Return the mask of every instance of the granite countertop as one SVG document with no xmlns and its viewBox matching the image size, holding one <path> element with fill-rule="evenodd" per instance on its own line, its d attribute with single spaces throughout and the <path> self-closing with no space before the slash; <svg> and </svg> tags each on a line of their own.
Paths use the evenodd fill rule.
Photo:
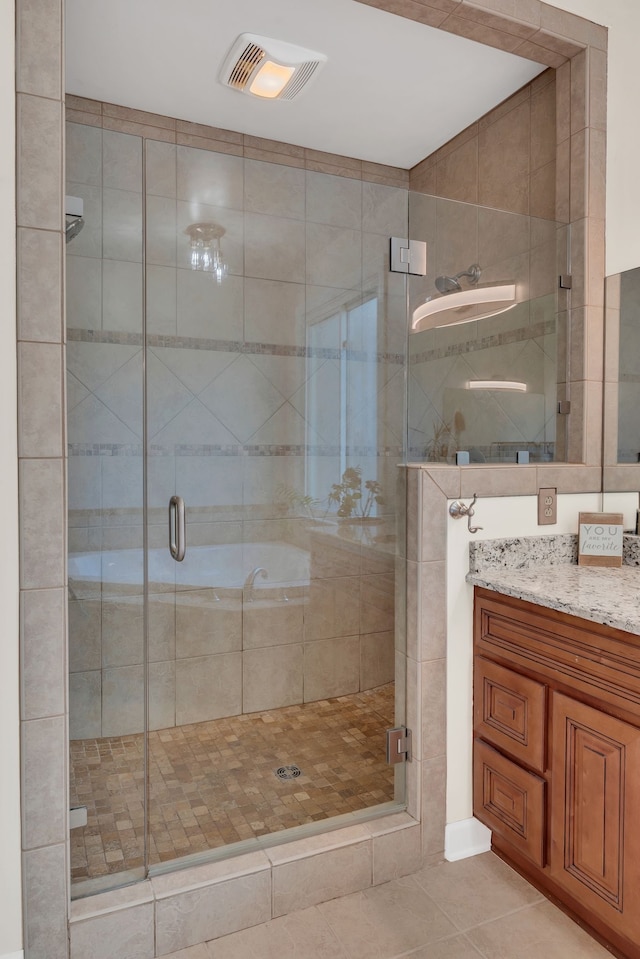
<svg viewBox="0 0 640 959">
<path fill-rule="evenodd" d="M 595 622 L 640 635 L 640 569 L 638 565 L 638 537 L 625 537 L 624 565 L 619 568 L 594 568 L 577 566 L 577 537 L 557 536 L 553 537 L 527 537 L 509 540 L 479 541 L 470 548 L 470 571 L 466 578 L 469 583 Z"/>
</svg>

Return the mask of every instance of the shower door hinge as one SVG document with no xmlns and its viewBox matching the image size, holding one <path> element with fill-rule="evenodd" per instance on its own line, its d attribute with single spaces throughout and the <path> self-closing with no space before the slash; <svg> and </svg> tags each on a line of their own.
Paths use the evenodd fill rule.
<svg viewBox="0 0 640 959">
<path fill-rule="evenodd" d="M 572 274 L 564 274 L 559 276 L 559 289 L 570 290 L 572 289 Z"/>
<path fill-rule="evenodd" d="M 417 240 L 410 240 L 406 238 L 390 237 L 390 271 L 421 276 L 425 276 L 427 271 L 427 247 L 426 242 Z"/>
<path fill-rule="evenodd" d="M 394 764 L 405 761 L 411 761 L 411 730 L 405 727 L 399 727 L 386 730 L 386 760 L 388 764 Z"/>
<path fill-rule="evenodd" d="M 571 404 L 569 400 L 558 401 L 558 414 L 562 415 L 566 415 L 570 414 L 571 410 Z"/>
</svg>

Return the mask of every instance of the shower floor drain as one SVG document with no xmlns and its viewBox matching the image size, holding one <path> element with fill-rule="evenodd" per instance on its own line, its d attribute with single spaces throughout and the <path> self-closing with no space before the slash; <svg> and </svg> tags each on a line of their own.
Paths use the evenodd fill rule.
<svg viewBox="0 0 640 959">
<path fill-rule="evenodd" d="M 294 765 L 287 765 L 279 767 L 275 772 L 275 775 L 282 780 L 290 780 L 295 779 L 302 775 L 302 770 L 297 765 L 293 764 Z"/>
</svg>

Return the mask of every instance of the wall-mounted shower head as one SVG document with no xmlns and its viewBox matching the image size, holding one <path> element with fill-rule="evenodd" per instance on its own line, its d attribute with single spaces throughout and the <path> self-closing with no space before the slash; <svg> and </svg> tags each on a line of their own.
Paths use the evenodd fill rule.
<svg viewBox="0 0 640 959">
<path fill-rule="evenodd" d="M 438 276 L 435 280 L 436 289 L 442 294 L 458 292 L 462 289 L 459 279 L 463 277 L 468 277 L 471 284 L 477 284 L 480 278 L 482 271 L 478 264 L 472 264 L 466 271 L 462 271 L 453 276 Z"/>
<path fill-rule="evenodd" d="M 84 220 L 82 216 L 74 216 L 66 215 L 66 222 L 65 235 L 66 243 L 68 243 L 76 237 L 80 233 L 84 226 Z"/>
<path fill-rule="evenodd" d="M 84 210 L 83 199 L 79 197 L 66 196 L 65 201 L 65 235 L 66 243 L 68 243 L 78 235 L 84 226 L 83 214 Z"/>
</svg>

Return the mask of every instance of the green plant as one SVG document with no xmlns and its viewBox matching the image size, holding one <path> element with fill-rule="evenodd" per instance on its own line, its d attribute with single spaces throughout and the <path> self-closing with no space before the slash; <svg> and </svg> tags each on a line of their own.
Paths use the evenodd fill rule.
<svg viewBox="0 0 640 959">
<path fill-rule="evenodd" d="M 338 506 L 337 515 L 342 518 L 368 518 L 374 505 L 383 505 L 384 501 L 381 484 L 374 480 L 365 481 L 363 494 L 362 471 L 360 466 L 355 467 L 349 467 L 343 472 L 340 483 L 333 484 L 328 495 L 328 502 Z"/>
</svg>

